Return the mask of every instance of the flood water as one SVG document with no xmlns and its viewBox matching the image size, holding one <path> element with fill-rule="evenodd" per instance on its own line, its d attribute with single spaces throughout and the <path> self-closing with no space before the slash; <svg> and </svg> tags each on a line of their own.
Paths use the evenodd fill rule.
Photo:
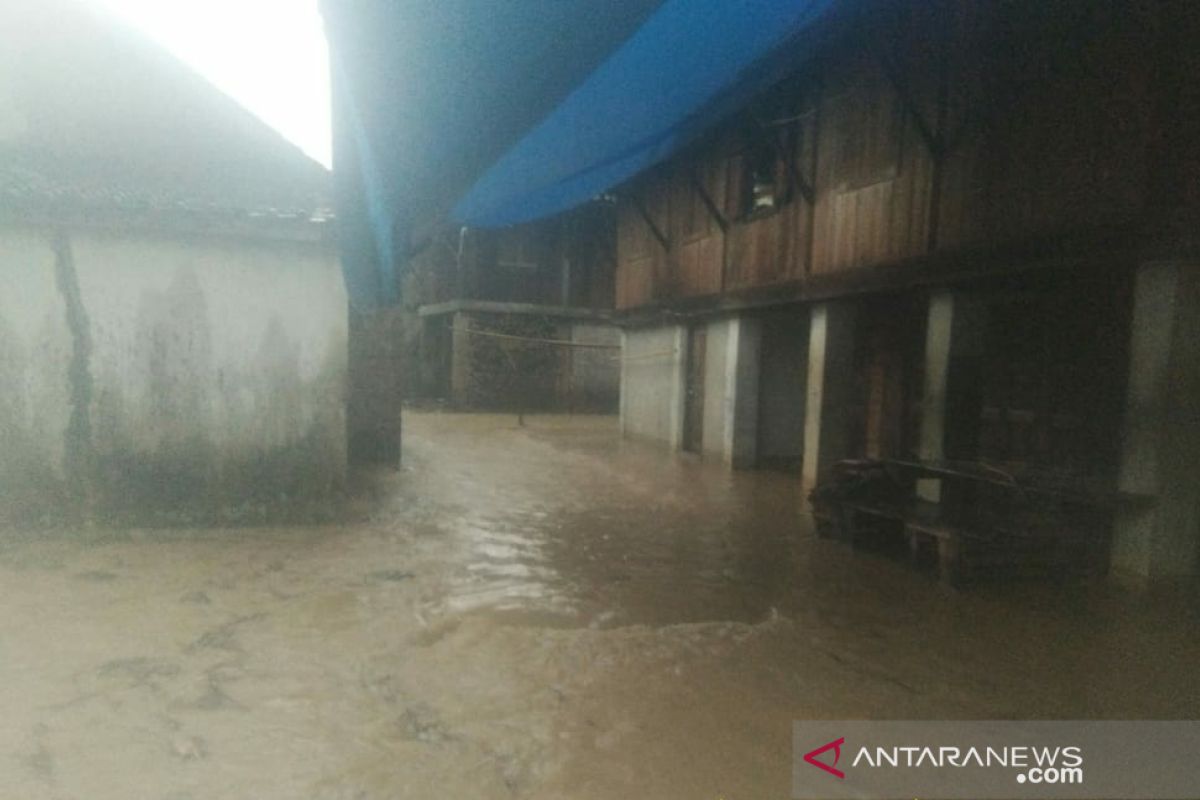
<svg viewBox="0 0 1200 800">
<path fill-rule="evenodd" d="M 993 585 L 956 593 L 900 562 L 815 538 L 800 518 L 797 479 L 774 473 L 728 473 L 718 465 L 619 438 L 612 418 L 514 417 L 410 413 L 406 418 L 404 470 L 374 477 L 349 524 L 301 529 L 7 532 L 0 536 L 0 796 L 18 798 L 149 799 L 254 798 L 783 798 L 790 781 L 790 722 L 797 718 L 1192 718 L 1200 716 L 1200 606 L 1193 592 L 1148 593 L 1107 582 Z"/>
</svg>

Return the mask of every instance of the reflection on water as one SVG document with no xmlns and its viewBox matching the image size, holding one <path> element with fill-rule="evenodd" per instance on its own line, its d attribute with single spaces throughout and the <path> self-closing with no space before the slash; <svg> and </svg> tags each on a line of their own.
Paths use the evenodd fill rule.
<svg viewBox="0 0 1200 800">
<path fill-rule="evenodd" d="M 544 548 L 538 538 L 519 528 L 509 529 L 486 518 L 474 519 L 465 518 L 446 520 L 447 539 L 457 549 L 456 566 L 445 601 L 446 609 L 453 612 L 491 610 L 499 612 L 532 610 L 568 614 L 574 613 L 571 601 L 558 587 L 557 575 L 547 562 Z"/>
<path fill-rule="evenodd" d="M 409 433 L 407 470 L 390 510 L 400 519 L 424 512 L 459 549 L 456 560 L 464 572 L 449 590 L 447 601 L 452 608 L 562 615 L 568 623 L 600 617 L 613 624 L 761 619 L 787 598 L 796 538 L 807 535 L 798 512 L 797 481 L 780 473 L 734 474 L 690 456 L 670 457 L 657 448 L 620 442 L 610 419 L 535 420 L 527 430 L 518 429 L 510 417 L 424 417 Z M 500 446 L 481 451 L 475 429 L 489 431 Z M 453 479 L 448 482 L 441 466 L 454 463 Z"/>
<path fill-rule="evenodd" d="M 1200 630 L 1194 593 L 1125 591 L 1110 584 L 1001 584 L 958 595 L 900 563 L 813 538 L 797 511 L 797 480 L 782 474 L 743 473 L 618 438 L 611 418 L 535 418 L 520 428 L 511 417 L 413 414 L 406 419 L 405 470 L 376 480 L 373 499 L 353 524 L 312 529 L 76 532 L 48 536 L 8 530 L 0 539 L 0 787 L 19 798 L 320 798 L 687 798 L 787 796 L 792 718 L 1194 717 L 1200 714 Z"/>
</svg>

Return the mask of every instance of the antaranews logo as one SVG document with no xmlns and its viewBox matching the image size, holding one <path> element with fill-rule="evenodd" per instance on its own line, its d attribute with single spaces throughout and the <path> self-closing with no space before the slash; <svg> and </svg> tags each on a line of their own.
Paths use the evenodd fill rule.
<svg viewBox="0 0 1200 800">
<path fill-rule="evenodd" d="M 893 800 L 973 797 L 977 800 L 1195 800 L 1200 780 L 1200 721 L 1014 721 L 1010 720 L 926 721 L 811 720 L 794 723 L 793 799 L 798 800 Z"/>
<path fill-rule="evenodd" d="M 841 746 L 845 743 L 845 738 L 841 737 L 803 755 L 803 760 L 839 779 L 845 779 L 845 773 L 835 767 L 841 757 Z M 833 751 L 832 764 L 817 760 L 817 757 L 831 750 Z"/>
<path fill-rule="evenodd" d="M 906 769 L 927 767 L 937 769 L 988 768 L 1010 768 L 1017 771 L 1015 777 L 1016 783 L 1053 784 L 1083 784 L 1083 754 L 1079 746 L 1043 747 L 1022 745 L 995 747 L 984 747 L 949 745 L 893 745 L 888 746 L 859 746 L 851 762 L 851 767 Z M 837 768 L 846 737 L 840 737 L 802 755 L 805 762 L 840 780 L 845 780 L 846 772 Z M 819 758 L 832 750 L 831 762 Z"/>
<path fill-rule="evenodd" d="M 1083 784 L 1083 752 L 1079 746 L 1045 746 L 1023 745 L 1000 746 L 926 745 L 859 747 L 852 762 L 853 767 L 909 769 L 927 767 L 939 770 L 976 768 L 983 769 L 1000 768 L 1014 770 L 1016 783 Z"/>
</svg>

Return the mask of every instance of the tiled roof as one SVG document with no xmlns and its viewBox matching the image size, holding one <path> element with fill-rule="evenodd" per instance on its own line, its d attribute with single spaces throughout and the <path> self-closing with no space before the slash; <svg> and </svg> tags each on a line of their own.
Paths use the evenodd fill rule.
<svg viewBox="0 0 1200 800">
<path fill-rule="evenodd" d="M 130 214 L 143 218 L 201 216 L 208 222 L 236 219 L 242 227 L 257 222 L 322 222 L 331 219 L 331 181 L 329 172 L 163 49 L 92 4 L 77 0 L 39 0 L 35 3 L 0 3 L 0 213 L 65 214 L 111 219 Z"/>
<path fill-rule="evenodd" d="M 263 186 L 232 187 L 215 182 L 201 183 L 164 176 L 156 180 L 143 175 L 92 173 L 84 169 L 36 168 L 13 158 L 0 155 L 0 211 L 34 213 L 44 216 L 59 213 L 75 215 L 92 213 L 155 215 L 201 215 L 209 219 L 225 218 L 251 220 L 324 223 L 334 219 L 328 195 L 324 191 L 298 192 L 295 187 Z"/>
</svg>

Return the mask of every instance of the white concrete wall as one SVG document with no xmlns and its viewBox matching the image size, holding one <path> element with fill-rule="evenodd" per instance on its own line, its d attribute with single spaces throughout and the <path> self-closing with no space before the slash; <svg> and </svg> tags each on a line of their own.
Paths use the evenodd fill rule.
<svg viewBox="0 0 1200 800">
<path fill-rule="evenodd" d="M 623 335 L 620 410 L 621 430 L 624 435 L 660 441 L 678 448 L 682 437 L 685 351 L 686 347 L 686 329 L 681 326 L 658 327 L 626 330 Z"/>
<path fill-rule="evenodd" d="M 753 465 L 757 440 L 759 328 L 756 320 L 735 318 L 708 321 L 705 328 L 705 359 L 702 449 L 705 454 L 719 457 L 731 466 L 740 467 Z M 682 444 L 687 355 L 687 328 L 682 326 L 625 330 L 621 374 L 621 425 L 623 434 L 666 442 L 677 449 Z"/>
<path fill-rule="evenodd" d="M 55 276 L 55 256 L 45 237 L 28 231 L 0 229 L 0 502 L 22 516 L 40 516 L 44 508 L 63 501 L 65 432 L 70 413 L 67 377 L 72 351 L 72 342 Z"/>
<path fill-rule="evenodd" d="M 19 477 L 40 463 L 60 480 L 70 480 L 73 471 L 86 477 L 91 506 L 114 513 L 192 508 L 196 511 L 275 502 L 298 493 L 322 493 L 342 483 L 345 467 L 345 387 L 347 303 L 336 255 L 330 246 L 314 242 L 244 241 L 74 231 L 69 237 L 70 268 L 65 286 L 56 284 L 56 259 L 50 237 L 38 232 L 0 229 L 0 328 L 5 338 L 0 432 L 21 444 L 16 450 L 0 446 L 0 467 Z"/>
</svg>

